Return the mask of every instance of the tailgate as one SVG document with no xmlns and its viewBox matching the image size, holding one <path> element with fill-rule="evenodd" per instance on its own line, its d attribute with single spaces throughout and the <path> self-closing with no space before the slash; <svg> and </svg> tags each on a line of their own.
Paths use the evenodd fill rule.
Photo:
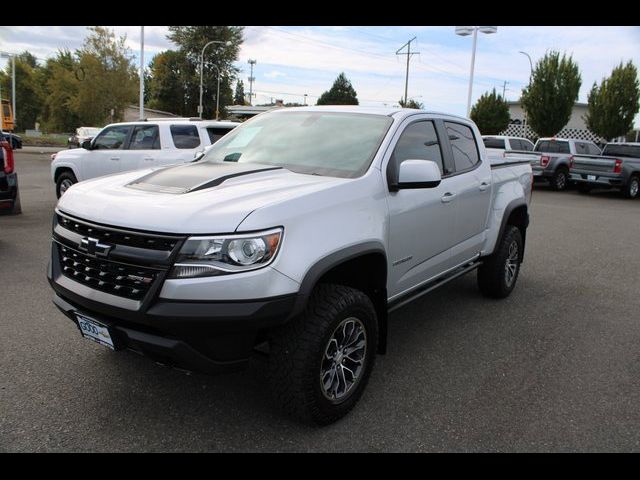
<svg viewBox="0 0 640 480">
<path fill-rule="evenodd" d="M 504 154 L 504 163 L 510 163 L 527 162 L 531 165 L 539 165 L 539 161 L 541 154 L 539 153 L 529 151 L 525 151 L 507 150 Z"/>
<path fill-rule="evenodd" d="M 612 174 L 616 163 L 616 158 L 612 157 L 581 155 L 575 155 L 572 160 L 571 171 L 590 172 L 596 172 L 600 173 L 604 172 Z"/>
</svg>

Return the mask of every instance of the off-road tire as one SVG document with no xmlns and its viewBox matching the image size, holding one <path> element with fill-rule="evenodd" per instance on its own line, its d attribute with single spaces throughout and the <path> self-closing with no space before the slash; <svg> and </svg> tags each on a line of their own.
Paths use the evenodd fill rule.
<svg viewBox="0 0 640 480">
<path fill-rule="evenodd" d="M 350 287 L 332 284 L 321 284 L 316 287 L 303 313 L 274 332 L 270 338 L 269 379 L 275 401 L 290 415 L 306 423 L 325 425 L 332 423 L 344 416 L 355 406 L 365 388 L 374 365 L 378 338 L 378 328 L 376 311 L 370 298 L 362 292 Z M 323 392 L 320 380 L 320 371 L 326 348 L 336 329 L 342 322 L 351 317 L 361 320 L 366 336 L 366 346 L 363 365 L 357 381 L 343 400 L 331 402 Z"/>
<path fill-rule="evenodd" d="M 638 198 L 640 195 L 640 178 L 636 175 L 632 175 L 627 183 L 624 187 L 622 191 L 623 195 L 627 198 L 632 199 Z"/>
<path fill-rule="evenodd" d="M 565 167 L 558 167 L 550 179 L 550 185 L 552 190 L 557 191 L 562 191 L 566 190 L 569 186 L 569 170 Z"/>
<path fill-rule="evenodd" d="M 510 294 L 515 286 L 520 269 L 520 265 L 522 257 L 522 250 L 523 244 L 521 232 L 518 228 L 512 225 L 507 225 L 494 254 L 486 258 L 483 263 L 478 269 L 477 280 L 479 289 L 483 295 L 494 298 L 505 298 Z M 510 284 L 507 281 L 506 271 L 510 253 L 511 244 L 516 243 L 518 256 L 515 273 Z"/>
<path fill-rule="evenodd" d="M 63 182 L 71 181 L 73 184 L 77 183 L 77 179 L 73 173 L 69 171 L 64 171 L 66 172 L 61 173 L 56 182 L 56 195 L 58 199 L 62 196 L 61 187 L 62 189 Z"/>
</svg>

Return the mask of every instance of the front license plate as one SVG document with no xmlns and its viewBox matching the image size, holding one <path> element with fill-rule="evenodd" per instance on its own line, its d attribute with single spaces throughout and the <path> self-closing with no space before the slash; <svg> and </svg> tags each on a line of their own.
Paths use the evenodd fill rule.
<svg viewBox="0 0 640 480">
<path fill-rule="evenodd" d="M 113 350 L 115 350 L 114 344 L 108 328 L 104 325 L 92 319 L 88 318 L 76 313 L 78 323 L 82 336 L 108 347 Z"/>
<path fill-rule="evenodd" d="M 587 180 L 592 181 L 596 181 L 596 178 L 598 178 L 594 175 L 587 175 Z"/>
</svg>

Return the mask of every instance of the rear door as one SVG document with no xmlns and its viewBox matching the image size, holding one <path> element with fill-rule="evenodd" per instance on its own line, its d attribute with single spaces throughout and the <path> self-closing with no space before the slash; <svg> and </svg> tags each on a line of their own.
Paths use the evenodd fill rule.
<svg viewBox="0 0 640 480">
<path fill-rule="evenodd" d="M 487 163 L 483 164 L 478 145 L 475 131 L 468 125 L 451 121 L 443 121 L 442 126 L 449 141 L 445 143 L 447 149 L 446 154 L 452 159 L 454 170 L 450 177 L 449 191 L 452 195 L 451 202 L 455 207 L 455 223 L 452 247 L 452 262 L 456 264 L 466 261 L 481 250 L 485 237 L 485 229 L 491 195 L 491 168 Z"/>
<path fill-rule="evenodd" d="M 142 124 L 133 126 L 133 129 L 128 147 L 122 152 L 121 165 L 121 171 L 136 170 L 155 166 L 159 165 L 159 154 L 161 150 L 161 141 L 159 133 L 159 126 L 155 124 Z"/>
</svg>

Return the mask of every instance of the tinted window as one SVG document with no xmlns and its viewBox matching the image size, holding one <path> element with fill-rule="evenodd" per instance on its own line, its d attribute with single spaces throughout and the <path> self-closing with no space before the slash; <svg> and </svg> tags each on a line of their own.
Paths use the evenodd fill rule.
<svg viewBox="0 0 640 480">
<path fill-rule="evenodd" d="M 475 166 L 479 161 L 479 156 L 474 135 L 471 129 L 465 125 L 449 122 L 445 122 L 445 127 L 452 147 L 455 167 L 457 172 L 469 169 Z"/>
<path fill-rule="evenodd" d="M 522 142 L 518 139 L 509 139 L 509 142 L 511 150 L 522 150 Z"/>
<path fill-rule="evenodd" d="M 501 139 L 489 137 L 490 138 L 483 138 L 483 142 L 485 146 L 485 148 L 505 149 L 505 143 L 504 139 Z"/>
<path fill-rule="evenodd" d="M 175 147 L 179 149 L 189 149 L 198 147 L 200 144 L 200 140 L 197 129 L 195 125 L 171 125 L 170 129 Z"/>
<path fill-rule="evenodd" d="M 543 141 L 539 141 L 535 146 L 534 150 L 538 152 L 553 153 L 570 153 L 569 148 L 569 143 L 566 141 L 547 140 Z"/>
<path fill-rule="evenodd" d="M 608 144 L 604 146 L 603 155 L 608 156 L 614 156 L 636 158 L 640 158 L 640 145 L 630 145 L 612 144 Z"/>
<path fill-rule="evenodd" d="M 585 155 L 590 155 L 589 150 L 587 144 L 582 142 L 575 142 L 575 146 L 576 154 Z"/>
<path fill-rule="evenodd" d="M 119 149 L 123 148 L 124 144 L 131 129 L 131 126 L 116 126 L 108 128 L 102 131 L 95 139 L 93 146 L 94 149 Z"/>
<path fill-rule="evenodd" d="M 231 127 L 224 127 L 226 128 L 218 127 L 208 127 L 206 128 L 211 144 L 212 144 L 219 140 L 219 139 L 227 133 L 233 128 Z"/>
<path fill-rule="evenodd" d="M 129 148 L 131 150 L 145 150 L 160 149 L 159 130 L 157 125 L 145 125 L 143 126 L 135 126 Z"/>
<path fill-rule="evenodd" d="M 409 125 L 402 133 L 394 149 L 393 156 L 394 162 L 398 166 L 404 161 L 409 159 L 426 160 L 430 160 L 436 162 L 443 174 L 443 164 L 441 151 L 434 125 L 432 121 L 421 121 Z"/>
</svg>

